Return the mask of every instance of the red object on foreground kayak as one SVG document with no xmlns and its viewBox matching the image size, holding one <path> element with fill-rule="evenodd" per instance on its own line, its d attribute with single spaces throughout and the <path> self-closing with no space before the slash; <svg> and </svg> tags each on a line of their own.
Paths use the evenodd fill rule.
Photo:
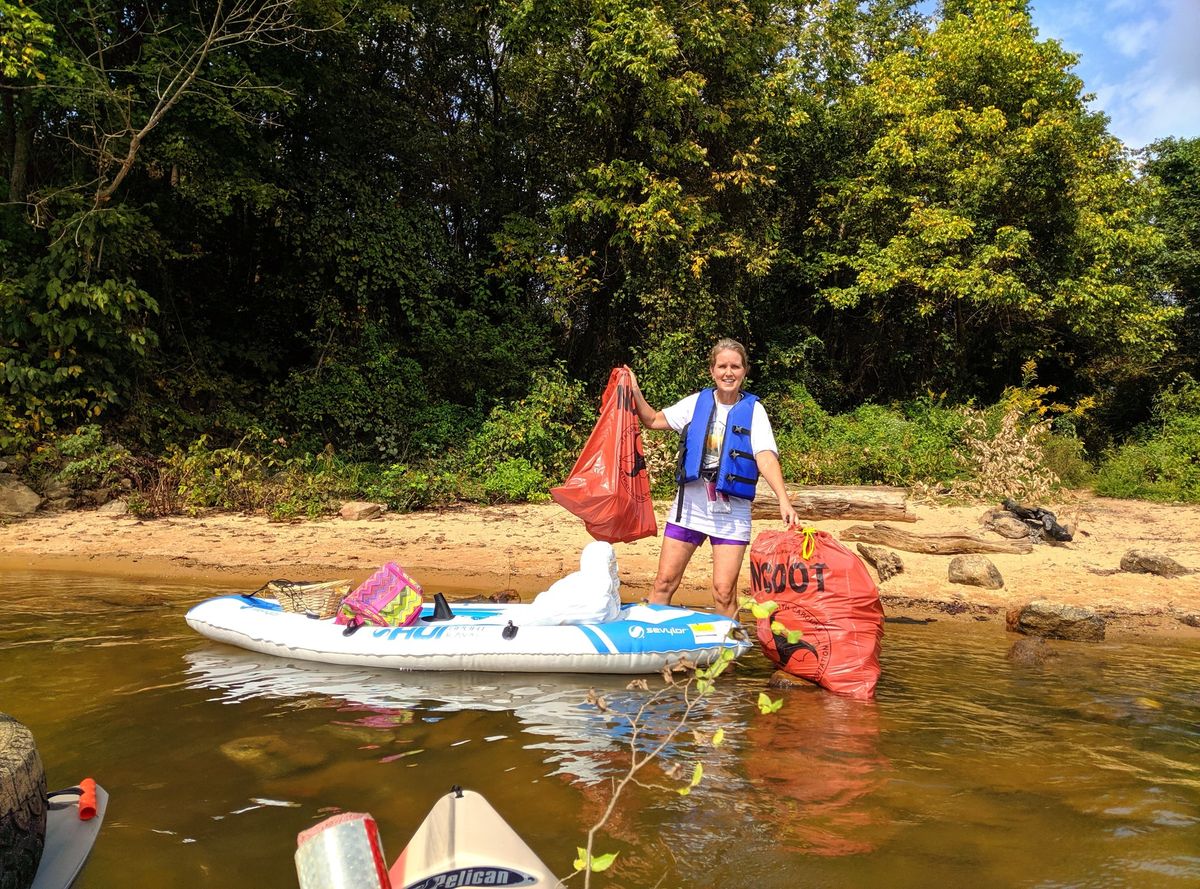
<svg viewBox="0 0 1200 889">
<path fill-rule="evenodd" d="M 95 780 L 89 777 L 82 780 L 79 785 L 81 790 L 78 805 L 78 819 L 85 821 L 90 820 L 97 815 L 97 790 Z"/>
<path fill-rule="evenodd" d="M 368 813 L 343 813 L 329 818 L 298 835 L 295 861 L 301 889 L 323 889 L 327 887 L 353 887 L 357 889 L 391 889 L 376 822 Z"/>
</svg>

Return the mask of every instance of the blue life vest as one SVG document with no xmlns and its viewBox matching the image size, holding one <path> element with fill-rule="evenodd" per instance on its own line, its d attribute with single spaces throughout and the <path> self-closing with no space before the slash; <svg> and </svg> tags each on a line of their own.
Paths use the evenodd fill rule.
<svg viewBox="0 0 1200 889">
<path fill-rule="evenodd" d="M 715 470 L 716 490 L 728 496 L 749 500 L 754 500 L 759 473 L 751 445 L 751 429 L 754 406 L 758 399 L 753 394 L 743 393 L 742 398 L 731 407 L 727 417 L 724 437 L 720 447 L 719 463 Z M 709 388 L 700 393 L 690 422 L 681 435 L 681 445 L 676 478 L 680 486 L 699 479 L 708 472 L 701 473 L 705 441 L 712 426 L 716 408 L 715 389 Z"/>
</svg>

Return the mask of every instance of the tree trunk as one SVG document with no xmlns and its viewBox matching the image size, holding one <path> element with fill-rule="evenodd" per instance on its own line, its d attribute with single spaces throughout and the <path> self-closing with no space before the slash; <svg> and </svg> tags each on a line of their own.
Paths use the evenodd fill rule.
<svg viewBox="0 0 1200 889">
<path fill-rule="evenodd" d="M 1032 551 L 1032 544 L 1029 540 L 1000 542 L 982 540 L 964 533 L 953 532 L 923 535 L 891 527 L 885 524 L 877 523 L 871 526 L 855 525 L 841 531 L 838 536 L 843 540 L 880 544 L 904 551 L 927 554 L 946 555 L 969 553 L 987 553 L 1024 554 Z"/>
<path fill-rule="evenodd" d="M 907 493 L 901 488 L 878 486 L 829 486 L 813 487 L 786 485 L 789 498 L 802 520 L 882 520 L 915 522 L 918 518 L 907 510 Z M 756 518 L 778 518 L 778 499 L 768 485 L 760 478 L 752 508 L 752 516 Z"/>
<path fill-rule="evenodd" d="M 31 154 L 34 126 L 32 102 L 27 95 L 16 96 L 9 90 L 4 91 L 4 115 L 6 119 L 5 141 L 8 164 L 8 202 L 18 203 L 25 202 L 28 167 Z"/>
</svg>

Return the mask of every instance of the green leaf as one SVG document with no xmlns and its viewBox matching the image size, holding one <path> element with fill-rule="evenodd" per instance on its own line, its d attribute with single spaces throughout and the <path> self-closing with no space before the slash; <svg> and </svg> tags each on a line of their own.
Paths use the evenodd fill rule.
<svg viewBox="0 0 1200 889">
<path fill-rule="evenodd" d="M 751 612 L 754 617 L 759 620 L 764 620 L 769 618 L 779 607 L 777 603 L 773 601 L 765 601 L 767 602 L 756 603 L 751 606 Z"/>
<path fill-rule="evenodd" d="M 576 872 L 587 870 L 594 872 L 600 872 L 608 869 L 615 860 L 619 853 L 607 853 L 599 855 L 592 855 L 589 866 L 586 849 L 577 846 L 577 857 L 573 863 L 574 868 Z"/>
<path fill-rule="evenodd" d="M 712 747 L 717 747 L 721 746 L 725 738 L 725 730 L 723 727 L 716 730 L 712 737 L 711 741 Z"/>
<path fill-rule="evenodd" d="M 796 644 L 799 640 L 803 638 L 803 631 L 799 629 L 792 629 L 777 621 L 771 623 L 771 630 L 773 634 L 785 637 L 790 644 Z"/>
<path fill-rule="evenodd" d="M 765 693 L 760 693 L 758 699 L 757 703 L 761 713 L 765 715 L 776 712 L 782 707 L 783 702 L 782 698 L 774 701 Z"/>
</svg>

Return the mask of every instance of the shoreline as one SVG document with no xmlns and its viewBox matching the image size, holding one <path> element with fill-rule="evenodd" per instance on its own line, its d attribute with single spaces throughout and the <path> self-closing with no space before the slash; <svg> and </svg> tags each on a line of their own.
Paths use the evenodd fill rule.
<svg viewBox="0 0 1200 889">
<path fill-rule="evenodd" d="M 338 578 L 360 581 L 386 560 L 403 564 L 429 593 L 442 590 L 450 596 L 512 591 L 526 600 L 578 567 L 578 553 L 590 539 L 580 522 L 553 503 L 492 506 L 466 506 L 443 510 L 386 515 L 369 521 L 325 520 L 273 524 L 261 516 L 220 513 L 144 520 L 89 511 L 42 513 L 0 525 L 0 571 L 59 572 L 202 584 L 249 591 L 272 579 L 319 580 Z M 1006 581 L 1002 589 L 988 590 L 949 583 L 945 572 L 950 557 L 899 552 L 905 572 L 878 586 L 890 618 L 1003 624 L 1006 609 L 1038 598 L 1092 608 L 1109 620 L 1110 638 L 1152 636 L 1200 642 L 1200 629 L 1183 621 L 1200 619 L 1200 572 L 1172 579 L 1113 571 L 1128 548 L 1155 549 L 1195 570 L 1200 564 L 1200 508 L 1081 497 L 1051 508 L 1077 529 L 1076 541 L 1063 545 L 1038 544 L 1029 555 L 989 555 Z M 653 538 L 617 545 L 623 599 L 634 602 L 648 595 L 657 565 L 659 540 Z M 986 506 L 911 505 L 919 521 L 905 528 L 917 533 L 964 532 L 999 540 L 978 526 Z M 710 606 L 708 553 L 704 549 L 695 555 L 674 601 L 685 606 Z M 814 524 L 836 536 L 854 521 L 824 521 Z M 755 532 L 779 527 L 779 522 L 757 521 Z M 748 558 L 743 566 L 741 589 L 749 591 Z"/>
</svg>

